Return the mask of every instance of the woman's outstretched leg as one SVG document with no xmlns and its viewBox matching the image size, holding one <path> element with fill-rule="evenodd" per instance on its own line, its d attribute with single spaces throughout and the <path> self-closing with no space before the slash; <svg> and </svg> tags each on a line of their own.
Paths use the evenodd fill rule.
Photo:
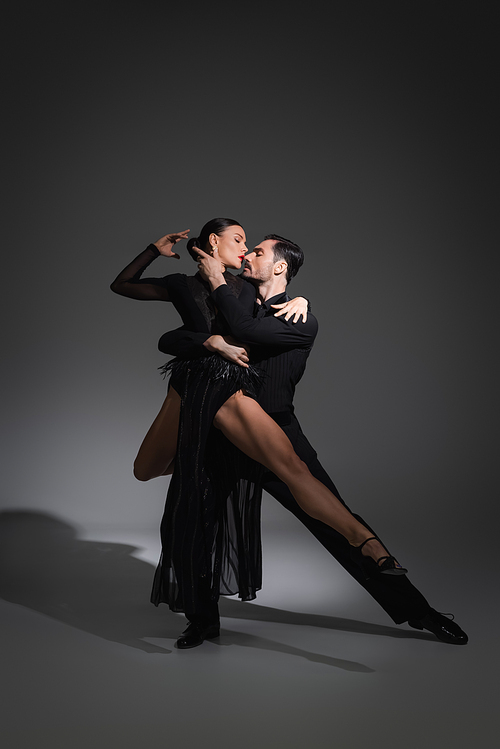
<svg viewBox="0 0 500 749">
<path fill-rule="evenodd" d="M 174 389 L 170 387 L 166 398 L 158 414 L 147 433 L 140 447 L 134 463 L 134 476 L 141 481 L 147 481 L 156 477 L 172 473 L 177 444 L 181 398 Z"/>
<path fill-rule="evenodd" d="M 230 397 L 219 410 L 214 420 L 214 425 L 222 431 L 227 438 L 243 452 L 270 470 L 287 485 L 300 507 L 311 516 L 329 525 L 342 534 L 353 547 L 363 546 L 361 553 L 376 561 L 387 556 L 388 552 L 366 527 L 360 523 L 330 490 L 310 473 L 305 463 L 298 457 L 284 432 L 261 408 L 254 399 L 245 396 L 241 391 Z"/>
</svg>

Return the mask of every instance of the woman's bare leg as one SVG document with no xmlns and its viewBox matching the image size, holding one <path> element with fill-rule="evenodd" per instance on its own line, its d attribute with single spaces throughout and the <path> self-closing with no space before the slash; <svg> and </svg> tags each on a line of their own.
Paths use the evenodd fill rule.
<svg viewBox="0 0 500 749">
<path fill-rule="evenodd" d="M 147 433 L 141 445 L 134 463 L 134 476 L 141 481 L 146 481 L 162 475 L 167 475 L 173 471 L 173 464 L 176 451 L 181 399 L 176 391 L 170 387 L 166 398 L 158 414 Z"/>
<path fill-rule="evenodd" d="M 230 397 L 217 413 L 213 422 L 235 446 L 250 457 L 265 466 L 285 482 L 299 505 L 308 514 L 332 527 L 344 536 L 352 546 L 359 546 L 367 539 L 373 537 L 373 533 L 360 523 L 330 490 L 310 473 L 306 465 L 296 454 L 289 440 L 283 431 L 262 409 L 256 401 L 239 392 Z M 387 549 L 376 539 L 365 544 L 361 553 L 376 560 L 387 554 Z"/>
</svg>

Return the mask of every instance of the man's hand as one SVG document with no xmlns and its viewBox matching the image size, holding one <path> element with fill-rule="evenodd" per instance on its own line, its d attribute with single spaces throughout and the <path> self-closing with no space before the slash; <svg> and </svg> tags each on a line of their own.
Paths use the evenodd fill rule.
<svg viewBox="0 0 500 749">
<path fill-rule="evenodd" d="M 224 268 L 219 258 L 218 250 L 214 248 L 213 256 L 209 255 L 202 250 L 194 246 L 194 250 L 198 255 L 198 265 L 199 271 L 203 279 L 209 283 L 213 291 L 221 285 L 226 284 L 223 274 Z"/>
<path fill-rule="evenodd" d="M 247 349 L 229 336 L 213 335 L 205 341 L 203 345 L 210 351 L 213 352 L 218 353 L 226 359 L 243 367 L 248 368 L 248 363 L 249 359 Z"/>
<path fill-rule="evenodd" d="M 293 314 L 294 317 L 292 322 L 296 323 L 302 315 L 302 322 L 305 323 L 307 319 L 308 305 L 308 300 L 302 297 L 296 297 L 288 302 L 280 304 L 271 305 L 271 307 L 278 309 L 274 316 L 278 317 L 284 314 L 287 322 Z"/>
<path fill-rule="evenodd" d="M 188 229 L 181 232 L 173 233 L 168 234 L 158 240 L 154 244 L 162 255 L 168 257 L 173 257 L 180 260 L 180 255 L 172 251 L 173 246 L 179 241 L 187 238 L 190 230 Z"/>
</svg>

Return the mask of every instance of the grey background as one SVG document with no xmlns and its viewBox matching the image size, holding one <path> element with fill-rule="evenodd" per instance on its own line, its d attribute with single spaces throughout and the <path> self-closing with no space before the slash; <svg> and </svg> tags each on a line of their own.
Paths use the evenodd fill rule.
<svg viewBox="0 0 500 749">
<path fill-rule="evenodd" d="M 180 8 L 135 3 L 113 6 L 50 4 L 16 13 L 9 29 L 7 133 L 7 271 L 5 275 L 8 436 L 15 455 L 7 464 L 8 503 L 59 509 L 76 521 L 103 520 L 136 523 L 146 510 L 127 498 L 126 467 L 165 390 L 154 369 L 165 360 L 155 349 L 158 335 L 177 324 L 178 316 L 169 306 L 145 305 L 111 296 L 107 286 L 124 264 L 147 244 L 168 231 L 190 227 L 195 234 L 212 215 L 233 215 L 246 226 L 250 246 L 271 230 L 302 244 L 308 260 L 290 290 L 309 296 L 322 328 L 296 403 L 305 428 L 346 495 L 360 501 L 374 491 L 384 510 L 403 504 L 411 527 L 432 508 L 442 519 L 452 506 L 457 531 L 468 523 L 468 499 L 490 508 L 495 428 L 495 277 L 497 250 L 493 219 L 498 192 L 496 11 L 488 5 L 360 3 L 329 7 L 317 3 L 293 12 L 285 5 L 256 3 L 245 11 L 231 4 Z M 191 259 L 158 261 L 153 273 L 194 272 Z"/>
<path fill-rule="evenodd" d="M 135 450 L 164 397 L 165 386 L 155 370 L 165 359 L 155 348 L 159 335 L 179 322 L 169 305 L 141 304 L 111 295 L 108 283 L 135 254 L 166 232 L 190 227 L 194 235 L 214 215 L 230 215 L 243 223 L 251 247 L 268 231 L 290 237 L 305 249 L 306 263 L 289 290 L 309 297 L 321 329 L 295 404 L 304 430 L 348 502 L 386 536 L 432 603 L 442 610 L 480 612 L 480 622 L 492 608 L 488 575 L 497 562 L 498 355 L 497 351 L 498 61 L 498 8 L 492 3 L 278 3 L 174 5 L 158 3 L 50 3 L 18 6 L 7 13 L 4 35 L 4 234 L 3 331 L 4 453 L 2 508 L 26 512 L 13 534 L 35 569 L 41 556 L 28 552 L 39 522 L 63 522 L 81 537 L 143 548 L 133 557 L 154 564 L 165 483 L 137 484 L 130 473 Z M 334 573 L 321 553 L 269 500 L 264 506 L 266 586 L 258 604 L 386 622 L 381 612 L 356 599 L 348 581 L 339 581 L 337 592 L 319 593 L 314 580 Z M 66 551 L 44 570 L 46 585 L 62 567 L 78 571 L 81 591 L 93 588 L 83 565 L 72 568 L 73 546 L 55 546 Z M 14 575 L 3 597 L 47 615 L 47 608 L 30 587 L 16 600 Z M 196 270 L 186 253 L 179 262 L 158 259 L 152 269 L 155 275 Z M 69 625 L 105 638 L 116 623 L 85 627 L 76 613 Z M 295 726 L 286 746 L 304 746 Z M 262 687 L 257 674 L 248 695 Z"/>
</svg>

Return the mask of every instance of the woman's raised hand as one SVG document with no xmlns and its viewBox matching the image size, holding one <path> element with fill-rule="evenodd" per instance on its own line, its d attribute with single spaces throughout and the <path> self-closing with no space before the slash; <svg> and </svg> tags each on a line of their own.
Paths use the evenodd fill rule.
<svg viewBox="0 0 500 749">
<path fill-rule="evenodd" d="M 293 316 L 293 322 L 296 323 L 302 315 L 302 322 L 305 323 L 307 319 L 308 307 L 308 300 L 302 297 L 297 297 L 285 303 L 271 305 L 271 307 L 278 309 L 274 316 L 279 317 L 277 316 L 285 315 L 285 320 L 289 320 Z"/>
<path fill-rule="evenodd" d="M 168 257 L 173 257 L 180 260 L 180 255 L 172 251 L 173 246 L 180 240 L 187 239 L 190 229 L 179 232 L 176 232 L 168 234 L 157 240 L 154 244 L 162 255 Z"/>
<path fill-rule="evenodd" d="M 202 278 L 210 283 L 216 283 L 218 286 L 221 282 L 224 283 L 224 279 L 223 275 L 224 267 L 220 260 L 218 251 L 215 247 L 211 256 L 197 247 L 192 248 L 198 254 L 198 268 Z"/>
</svg>

